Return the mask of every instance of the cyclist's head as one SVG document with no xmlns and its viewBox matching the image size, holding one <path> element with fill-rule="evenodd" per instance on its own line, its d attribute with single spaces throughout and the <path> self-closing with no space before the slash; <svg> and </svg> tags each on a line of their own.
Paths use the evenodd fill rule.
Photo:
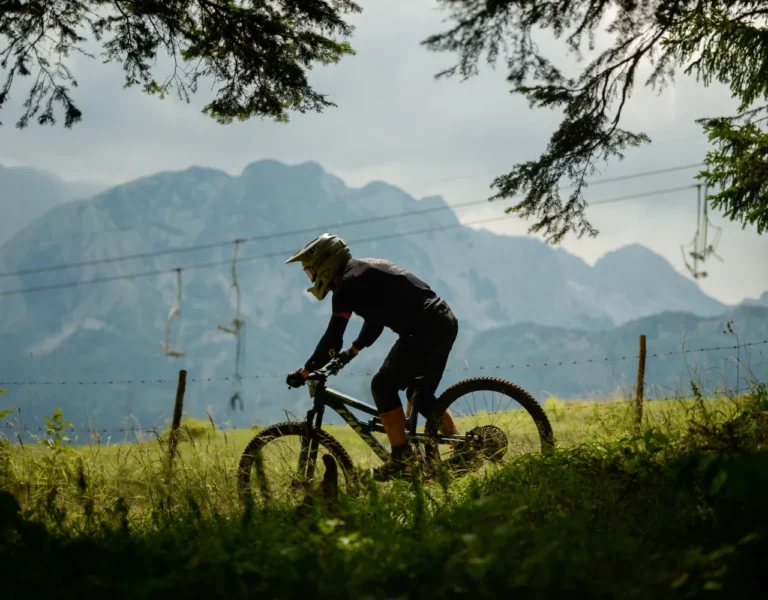
<svg viewBox="0 0 768 600">
<path fill-rule="evenodd" d="M 305 272 L 314 285 L 306 290 L 310 292 L 319 300 L 323 300 L 335 278 L 341 275 L 351 255 L 350 251 L 345 241 L 336 235 L 325 233 L 310 242 L 287 260 L 285 264 L 300 261 Z"/>
</svg>

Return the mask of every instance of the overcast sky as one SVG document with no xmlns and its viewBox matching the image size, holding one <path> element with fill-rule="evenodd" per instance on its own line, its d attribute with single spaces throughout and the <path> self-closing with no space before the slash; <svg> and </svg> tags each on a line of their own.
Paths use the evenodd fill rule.
<svg viewBox="0 0 768 600">
<path fill-rule="evenodd" d="M 161 100 L 122 87 L 121 67 L 77 56 L 72 64 L 80 85 L 76 94 L 85 119 L 71 130 L 33 126 L 20 132 L 13 127 L 26 86 L 14 88 L 14 104 L 0 113 L 0 164 L 36 166 L 70 180 L 89 180 L 114 184 L 162 170 L 183 169 L 191 165 L 211 166 L 236 174 L 255 159 L 274 158 L 292 164 L 313 159 L 354 187 L 379 179 L 399 186 L 416 197 L 440 194 L 451 204 L 489 197 L 492 178 L 508 171 L 516 162 L 538 157 L 558 122 L 558 113 L 529 109 L 525 99 L 509 94 L 502 65 L 462 84 L 459 80 L 435 80 L 433 74 L 452 63 L 451 55 L 430 53 L 418 43 L 443 28 L 442 15 L 429 0 L 362 0 L 363 14 L 352 18 L 357 28 L 352 42 L 357 53 L 338 64 L 312 71 L 311 82 L 339 105 L 320 114 L 293 115 L 288 125 L 255 120 L 223 127 L 201 113 L 202 95 L 188 105 L 173 98 Z M 653 145 L 628 152 L 624 161 L 611 164 L 603 173 L 608 177 L 702 162 L 708 145 L 694 121 L 697 117 L 731 113 L 735 104 L 722 86 L 705 88 L 692 79 L 679 74 L 677 83 L 660 96 L 648 89 L 635 90 L 624 125 L 650 134 Z M 601 233 L 596 239 L 569 237 L 562 246 L 591 263 L 608 251 L 629 243 L 641 243 L 664 255 L 681 272 L 686 271 L 679 246 L 692 242 L 696 221 L 696 191 L 687 191 L 590 208 L 587 214 Z M 712 221 L 724 229 L 717 251 L 724 262 L 711 259 L 701 288 L 722 301 L 734 303 L 768 290 L 768 235 L 758 236 L 753 229 L 726 222 L 716 214 Z M 691 170 L 593 187 L 586 198 L 597 200 L 695 183 Z M 504 203 L 456 211 L 464 222 L 503 213 Z M 507 220 L 492 225 L 494 232 L 527 236 L 527 222 Z M 549 42 L 554 56 L 564 48 L 563 42 Z"/>
</svg>

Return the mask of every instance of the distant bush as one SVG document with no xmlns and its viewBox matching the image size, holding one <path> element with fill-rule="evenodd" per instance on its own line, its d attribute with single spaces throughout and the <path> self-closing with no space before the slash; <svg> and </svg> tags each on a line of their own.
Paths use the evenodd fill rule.
<svg viewBox="0 0 768 600">
<path fill-rule="evenodd" d="M 185 441 L 203 439 L 209 436 L 213 436 L 217 433 L 210 421 L 199 419 L 184 417 L 180 424 L 179 442 Z M 167 439 L 170 435 L 171 431 L 171 427 L 167 427 L 163 433 L 163 437 Z"/>
</svg>

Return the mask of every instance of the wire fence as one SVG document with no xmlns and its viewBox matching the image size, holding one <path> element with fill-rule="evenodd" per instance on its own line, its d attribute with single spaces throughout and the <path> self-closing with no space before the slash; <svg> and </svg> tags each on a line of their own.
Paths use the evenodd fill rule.
<svg viewBox="0 0 768 600">
<path fill-rule="evenodd" d="M 446 368 L 445 372 L 477 371 L 523 368 L 553 367 L 613 362 L 639 358 L 639 355 L 629 355 L 595 358 L 571 361 L 550 361 L 538 363 L 529 363 L 486 365 L 455 367 Z M 69 385 L 78 386 L 102 385 L 147 384 L 177 384 L 178 378 L 161 378 L 159 379 L 119 379 L 97 380 L 43 381 L 0 381 L 0 386 L 65 386 Z M 664 358 L 675 355 L 737 349 L 764 345 L 768 344 L 768 340 L 733 345 L 691 349 L 649 354 L 645 358 Z M 238 377 L 231 376 L 215 377 L 187 378 L 187 382 L 194 382 L 198 383 L 243 380 L 253 380 L 285 377 L 286 373 L 273 373 L 271 374 L 257 374 Z M 343 372 L 348 376 L 373 376 L 375 372 Z"/>
<path fill-rule="evenodd" d="M 575 361 L 551 361 L 540 363 L 502 364 L 490 366 L 482 365 L 474 367 L 449 368 L 445 371 L 487 370 L 515 368 L 555 367 L 638 359 L 639 355 L 626 355 L 621 356 L 594 358 Z M 153 384 L 178 383 L 178 378 L 172 379 L 142 379 L 83 381 L 16 381 L 0 382 L 0 386 L 34 386 L 38 385 L 55 386 L 117 385 L 122 384 Z M 92 426 L 68 426 L 58 430 L 65 433 L 75 433 L 88 434 L 93 437 L 99 437 L 103 434 L 132 434 L 137 440 L 141 435 L 152 434 L 159 438 L 161 432 L 166 430 L 168 426 L 153 425 L 149 427 L 134 426 L 128 427 L 101 428 Z M 734 345 L 689 349 L 649 354 L 645 358 L 665 358 L 669 356 L 745 348 L 768 344 L 767 340 Z M 635 400 L 614 400 L 608 403 L 595 401 L 568 401 L 556 409 L 559 411 L 594 410 L 596 406 L 635 405 Z M 5 425 L 6 430 L 13 430 L 17 434 L 55 434 L 55 429 L 48 427 L 29 427 L 18 422 L 14 424 L 6 420 Z M 186 382 L 200 382 L 231 381 L 233 377 L 188 378 Z M 242 379 L 284 378 L 285 374 L 264 374 L 241 377 Z M 682 395 L 678 395 L 646 400 L 656 402 L 660 401 L 680 399 Z M 368 372 L 345 373 L 356 376 L 373 376 Z M 212 428 L 222 430 L 222 425 L 215 423 L 209 415 Z"/>
<path fill-rule="evenodd" d="M 115 429 L 91 427 L 65 427 L 59 432 L 101 434 L 106 433 L 132 433 L 136 434 L 147 433 L 153 433 L 159 436 L 159 432 L 165 430 L 168 426 L 153 426 L 149 428 L 134 427 L 130 428 L 115 428 Z M 45 433 L 51 435 L 56 432 L 53 428 L 43 427 L 30 427 L 22 425 L 18 425 L 6 422 L 4 426 L 5 430 L 12 430 L 17 432 L 32 433 Z"/>
</svg>

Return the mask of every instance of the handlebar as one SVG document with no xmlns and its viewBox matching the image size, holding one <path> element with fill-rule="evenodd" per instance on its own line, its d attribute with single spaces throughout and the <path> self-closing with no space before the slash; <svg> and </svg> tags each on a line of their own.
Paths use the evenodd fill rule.
<svg viewBox="0 0 768 600">
<path fill-rule="evenodd" d="M 337 375 L 342 368 L 348 364 L 348 362 L 342 361 L 337 357 L 335 357 L 324 366 L 310 373 L 306 381 L 325 381 L 331 375 Z"/>
<path fill-rule="evenodd" d="M 330 375 L 336 375 L 348 363 L 335 357 L 323 367 L 310 373 L 306 379 L 309 389 L 310 397 L 314 397 L 318 386 L 324 384 L 327 379 Z"/>
</svg>

